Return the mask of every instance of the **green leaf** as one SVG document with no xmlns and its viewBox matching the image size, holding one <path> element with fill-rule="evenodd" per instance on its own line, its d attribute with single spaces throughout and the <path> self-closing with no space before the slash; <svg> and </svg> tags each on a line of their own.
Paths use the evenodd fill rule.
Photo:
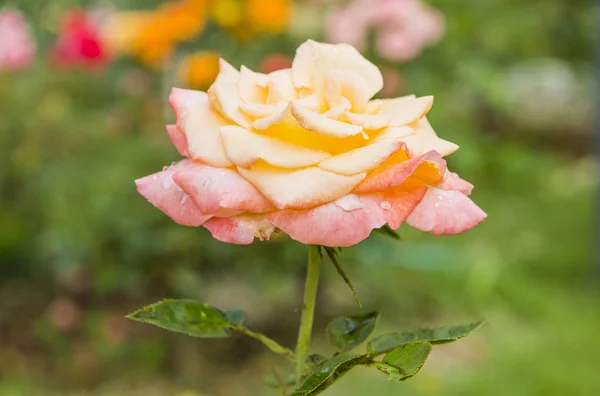
<svg viewBox="0 0 600 396">
<path fill-rule="evenodd" d="M 321 364 L 327 360 L 327 358 L 321 355 L 317 354 L 310 354 L 308 357 L 308 362 L 314 366 L 320 365 Z"/>
<path fill-rule="evenodd" d="M 398 233 L 394 230 L 387 224 L 383 226 L 384 227 L 373 229 L 374 232 L 384 236 L 389 237 L 398 241 L 401 241 L 402 239 Z"/>
<path fill-rule="evenodd" d="M 286 385 L 291 386 L 295 384 L 296 382 L 296 375 L 293 373 L 290 374 L 289 373 L 286 379 Z"/>
<path fill-rule="evenodd" d="M 341 250 L 340 248 L 323 247 L 328 256 L 330 260 L 334 265 L 338 273 L 344 280 L 352 292 L 355 299 L 358 305 L 362 308 L 362 305 L 351 282 L 349 278 L 339 263 L 337 256 Z"/>
<path fill-rule="evenodd" d="M 377 337 L 370 341 L 368 345 L 369 355 L 374 356 L 389 352 L 403 345 L 418 341 L 427 342 L 434 344 L 438 344 L 455 341 L 467 335 L 479 327 L 484 321 L 479 321 L 464 325 L 458 325 L 429 328 L 406 332 L 398 333 L 393 333 Z"/>
<path fill-rule="evenodd" d="M 432 349 L 431 343 L 427 342 L 417 342 L 403 345 L 393 350 L 386 355 L 381 362 L 376 365 L 379 370 L 388 373 L 390 380 L 398 381 L 405 380 L 415 375 L 419 371 L 426 361 Z"/>
<path fill-rule="evenodd" d="M 263 377 L 263 382 L 268 386 L 274 389 L 282 390 L 286 390 L 288 388 L 292 386 L 296 383 L 296 378 L 295 374 L 289 374 L 284 378 L 277 372 L 275 368 L 272 368 L 273 374 L 272 376 L 267 376 Z"/>
<path fill-rule="evenodd" d="M 358 346 L 367 339 L 376 327 L 379 317 L 379 313 L 375 312 L 371 312 L 363 315 L 336 318 L 331 321 L 327 327 L 326 331 L 329 341 L 341 351 L 348 351 Z"/>
<path fill-rule="evenodd" d="M 268 386 L 272 388 L 277 389 L 281 387 L 281 385 L 275 377 L 271 376 L 267 376 L 263 377 L 263 383 Z"/>
<path fill-rule="evenodd" d="M 228 328 L 230 324 L 224 314 L 215 308 L 199 302 L 191 300 L 169 300 L 161 301 L 143 308 L 127 316 L 127 318 L 137 321 L 152 324 L 167 330 L 195 337 L 208 338 L 222 338 L 229 337 L 230 333 Z"/>
<path fill-rule="evenodd" d="M 344 353 L 324 362 L 315 369 L 303 382 L 300 387 L 287 396 L 306 396 L 319 394 L 325 390 L 345 374 L 352 368 L 358 365 L 369 363 L 370 361 L 367 355 L 360 355 Z"/>
<path fill-rule="evenodd" d="M 240 310 L 233 310 L 229 311 L 225 311 L 224 314 L 226 318 L 231 325 L 243 325 L 245 321 L 246 316 L 244 311 Z"/>
</svg>

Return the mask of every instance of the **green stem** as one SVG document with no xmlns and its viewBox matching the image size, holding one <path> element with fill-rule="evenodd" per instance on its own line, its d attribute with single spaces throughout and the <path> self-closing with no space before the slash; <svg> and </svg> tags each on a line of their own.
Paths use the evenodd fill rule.
<svg viewBox="0 0 600 396">
<path fill-rule="evenodd" d="M 276 353 L 282 355 L 287 358 L 291 362 L 295 364 L 296 360 L 293 352 L 279 344 L 275 341 L 262 334 L 254 332 L 243 326 L 239 325 L 231 326 L 231 328 L 235 330 L 259 341 L 263 343 L 267 348 Z"/>
<path fill-rule="evenodd" d="M 304 372 L 307 358 L 311 341 L 311 337 L 315 308 L 320 269 L 321 259 L 319 247 L 315 245 L 310 245 L 309 250 L 308 267 L 305 285 L 303 308 L 296 350 L 296 377 L 298 384 Z"/>
</svg>

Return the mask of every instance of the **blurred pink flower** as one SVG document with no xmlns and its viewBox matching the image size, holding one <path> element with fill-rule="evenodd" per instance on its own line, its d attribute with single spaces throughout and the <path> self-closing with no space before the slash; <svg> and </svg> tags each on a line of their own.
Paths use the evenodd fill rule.
<svg viewBox="0 0 600 396">
<path fill-rule="evenodd" d="M 29 26 L 26 20 L 22 14 L 15 10 L 4 10 L 0 12 L 0 71 L 5 70 L 18 70 L 26 68 L 30 65 L 34 58 L 36 51 L 36 45 L 32 38 Z"/>
<path fill-rule="evenodd" d="M 51 54 L 51 59 L 54 64 L 63 67 L 77 66 L 90 67 L 97 67 L 105 64 L 108 59 L 105 46 L 100 37 L 100 28 L 94 19 L 92 14 L 81 10 L 77 10 L 66 14 L 58 39 L 53 48 Z"/>
<path fill-rule="evenodd" d="M 66 298 L 57 298 L 49 304 L 46 311 L 51 323 L 57 328 L 63 331 L 69 331 L 74 329 L 81 323 L 81 311 L 77 304 L 73 300 Z"/>
<path fill-rule="evenodd" d="M 361 48 L 365 46 L 369 31 L 375 30 L 376 49 L 381 56 L 394 61 L 407 61 L 419 55 L 424 47 L 434 43 L 442 37 L 444 30 L 444 20 L 441 13 L 419 0 L 352 0 L 344 6 L 336 8 L 329 14 L 327 24 L 327 36 L 330 41 L 337 43 L 347 43 Z"/>
</svg>

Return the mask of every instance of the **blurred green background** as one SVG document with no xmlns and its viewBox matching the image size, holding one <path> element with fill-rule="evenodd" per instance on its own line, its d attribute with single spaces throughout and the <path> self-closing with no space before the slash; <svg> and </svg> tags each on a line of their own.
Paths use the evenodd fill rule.
<svg viewBox="0 0 600 396">
<path fill-rule="evenodd" d="M 296 336 L 305 267 L 306 248 L 286 238 L 245 246 L 231 246 L 213 240 L 206 230 L 180 227 L 137 195 L 132 181 L 178 159 L 163 126 L 173 119 L 165 99 L 178 74 L 172 65 L 156 68 L 128 58 L 116 59 L 100 70 L 51 67 L 45 54 L 56 38 L 61 15 L 74 7 L 116 6 L 121 9 L 151 9 L 158 1 L 116 1 L 112 3 L 70 0 L 37 1 L 15 0 L 0 4 L 23 12 L 29 19 L 39 47 L 37 59 L 28 70 L 0 73 L 0 396 L 89 395 L 171 395 L 176 396 L 271 395 L 260 380 L 280 361 L 250 339 L 196 340 L 125 320 L 125 314 L 164 297 L 197 298 L 223 309 L 244 308 L 250 326 L 292 347 Z M 390 88 L 390 94 L 435 95 L 436 102 L 429 118 L 439 135 L 462 146 L 448 161 L 451 168 L 476 185 L 473 198 L 490 216 L 473 230 L 459 236 L 435 237 L 401 226 L 402 243 L 377 237 L 342 252 L 341 260 L 367 310 L 382 311 L 381 332 L 423 325 L 458 323 L 485 316 L 489 323 L 465 340 L 437 348 L 419 375 L 407 382 L 393 383 L 375 369 L 356 369 L 328 391 L 326 395 L 600 395 L 599 286 L 593 263 L 594 203 L 598 177 L 593 150 L 593 67 L 591 59 L 595 9 L 592 0 L 427 0 L 445 16 L 445 37 L 410 62 L 396 63 L 380 57 L 372 44 L 363 52 L 402 82 Z M 264 57 L 274 53 L 292 56 L 298 44 L 309 38 L 324 40 L 330 1 L 297 1 L 285 30 L 242 38 L 210 20 L 201 34 L 177 47 L 177 55 L 199 49 L 216 51 L 234 64 L 258 69 Z M 333 316 L 361 311 L 333 267 L 326 265 L 318 303 L 316 346 L 327 349 L 322 329 Z"/>
</svg>

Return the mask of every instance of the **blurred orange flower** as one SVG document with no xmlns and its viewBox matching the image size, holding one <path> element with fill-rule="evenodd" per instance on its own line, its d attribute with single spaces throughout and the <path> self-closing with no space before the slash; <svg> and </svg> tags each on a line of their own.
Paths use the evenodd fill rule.
<svg viewBox="0 0 600 396">
<path fill-rule="evenodd" d="M 116 13 L 105 30 L 105 36 L 113 52 L 134 56 L 144 63 L 157 66 L 168 57 L 178 42 L 187 40 L 200 33 L 204 28 L 209 7 L 211 0 L 179 0 L 174 2 L 170 2 L 153 11 L 125 12 Z"/>
<path fill-rule="evenodd" d="M 247 40 L 253 38 L 256 34 L 263 33 L 280 33 L 284 31 L 288 25 L 292 12 L 292 0 L 213 0 L 211 10 L 211 15 L 215 22 L 239 40 Z"/>
<path fill-rule="evenodd" d="M 247 17 L 251 25 L 261 32 L 278 33 L 282 32 L 286 27 L 290 18 L 292 5 L 290 0 L 247 0 Z"/>
<path fill-rule="evenodd" d="M 220 57 L 218 53 L 209 51 L 201 51 L 189 55 L 184 58 L 179 67 L 179 79 L 186 84 L 189 88 L 200 89 L 206 89 L 213 83 L 219 71 L 219 59 Z"/>
</svg>

